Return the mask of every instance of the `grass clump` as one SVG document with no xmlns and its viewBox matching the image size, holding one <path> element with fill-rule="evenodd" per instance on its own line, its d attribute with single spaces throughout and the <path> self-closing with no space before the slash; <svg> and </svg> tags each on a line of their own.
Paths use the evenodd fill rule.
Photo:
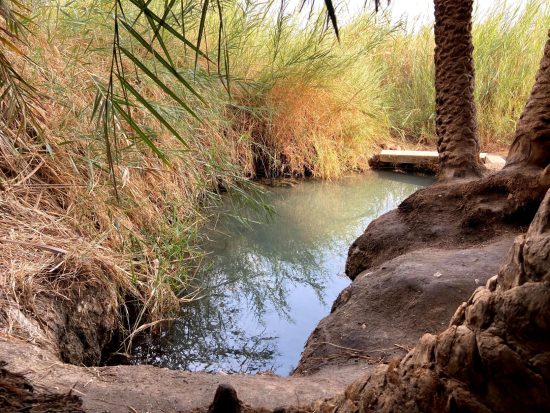
<svg viewBox="0 0 550 413">
<path fill-rule="evenodd" d="M 390 140 L 383 98 L 382 68 L 370 59 L 397 28 L 386 22 L 377 22 L 373 17 L 366 16 L 355 24 L 342 29 L 342 41 L 338 43 L 333 33 L 327 31 L 321 18 L 309 22 L 306 28 L 300 27 L 299 15 L 282 16 L 276 21 L 248 27 L 245 40 L 235 52 L 232 73 L 236 81 L 242 80 L 243 87 L 234 92 L 236 120 L 233 129 L 251 143 L 254 173 L 267 176 L 296 175 L 311 175 L 322 178 L 334 178 L 352 170 L 365 170 L 369 156 L 378 141 Z M 251 13 L 244 11 L 243 15 L 250 19 Z"/>
</svg>

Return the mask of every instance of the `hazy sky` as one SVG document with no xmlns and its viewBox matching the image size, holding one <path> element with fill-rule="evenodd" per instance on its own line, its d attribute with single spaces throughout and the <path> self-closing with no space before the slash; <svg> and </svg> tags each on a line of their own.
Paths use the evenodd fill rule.
<svg viewBox="0 0 550 413">
<path fill-rule="evenodd" d="M 402 16 L 412 23 L 413 21 L 418 20 L 425 23 L 433 21 L 433 0 L 392 0 L 387 9 L 395 20 Z M 505 3 L 511 6 L 520 5 L 525 3 L 529 0 L 474 0 L 474 6 L 477 10 L 477 15 L 481 15 L 496 5 Z M 346 5 L 340 11 L 339 19 L 345 22 L 350 16 L 359 12 L 365 6 L 365 0 L 345 0 L 341 3 Z M 373 0 L 368 0 L 367 7 L 373 8 Z M 549 2 L 550 0 L 537 0 L 541 2 Z M 382 0 L 385 9 L 386 0 Z M 346 13 L 346 7 L 348 10 Z"/>
</svg>

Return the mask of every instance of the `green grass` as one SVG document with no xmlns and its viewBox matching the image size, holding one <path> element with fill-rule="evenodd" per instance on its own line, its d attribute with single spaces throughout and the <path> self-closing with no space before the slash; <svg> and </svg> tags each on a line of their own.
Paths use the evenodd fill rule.
<svg viewBox="0 0 550 413">
<path fill-rule="evenodd" d="M 510 144 L 516 122 L 522 111 L 535 79 L 535 74 L 539 66 L 550 25 L 550 3 L 546 2 L 530 1 L 523 12 L 516 8 L 496 7 L 486 20 L 474 30 L 475 51 L 474 55 L 477 76 L 476 89 L 480 127 L 480 139 L 484 145 Z"/>
</svg>

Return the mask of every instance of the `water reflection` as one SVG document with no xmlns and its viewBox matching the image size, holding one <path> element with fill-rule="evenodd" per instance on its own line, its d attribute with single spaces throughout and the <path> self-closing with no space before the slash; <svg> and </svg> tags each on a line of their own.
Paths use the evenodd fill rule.
<svg viewBox="0 0 550 413">
<path fill-rule="evenodd" d="M 141 347 L 140 361 L 168 367 L 195 370 L 238 372 L 254 372 L 272 370 L 280 374 L 288 374 L 297 362 L 306 339 L 318 321 L 328 313 L 332 302 L 349 281 L 342 273 L 349 244 L 361 233 L 371 220 L 397 206 L 400 201 L 419 188 L 431 183 L 431 178 L 400 175 L 388 172 L 373 172 L 332 182 L 305 182 L 292 188 L 273 188 L 267 198 L 278 213 L 267 223 L 252 211 L 232 211 L 233 213 L 247 216 L 251 224 L 245 226 L 233 219 L 223 218 L 210 235 L 209 253 L 199 281 L 209 295 L 204 299 L 183 309 L 181 319 L 174 323 L 168 335 L 153 345 Z"/>
</svg>

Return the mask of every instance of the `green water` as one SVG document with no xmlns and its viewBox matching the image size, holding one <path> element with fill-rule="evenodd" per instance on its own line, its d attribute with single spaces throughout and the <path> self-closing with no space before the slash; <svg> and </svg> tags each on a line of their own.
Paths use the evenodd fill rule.
<svg viewBox="0 0 550 413">
<path fill-rule="evenodd" d="M 206 296 L 192 305 L 183 307 L 181 317 L 163 338 L 148 346 L 141 345 L 138 362 L 196 371 L 254 372 L 270 370 L 285 376 L 296 366 L 307 338 L 321 318 L 328 314 L 333 300 L 350 282 L 343 274 L 348 247 L 373 219 L 394 208 L 405 198 L 418 189 L 431 183 L 431 178 L 385 172 L 371 172 L 331 182 L 307 181 L 290 188 L 270 188 L 266 199 L 275 207 L 276 213 L 269 221 L 249 210 L 229 210 L 230 214 L 245 216 L 256 222 L 246 226 L 227 215 L 218 222 L 207 245 L 210 253 L 205 260 L 199 282 Z"/>
</svg>

